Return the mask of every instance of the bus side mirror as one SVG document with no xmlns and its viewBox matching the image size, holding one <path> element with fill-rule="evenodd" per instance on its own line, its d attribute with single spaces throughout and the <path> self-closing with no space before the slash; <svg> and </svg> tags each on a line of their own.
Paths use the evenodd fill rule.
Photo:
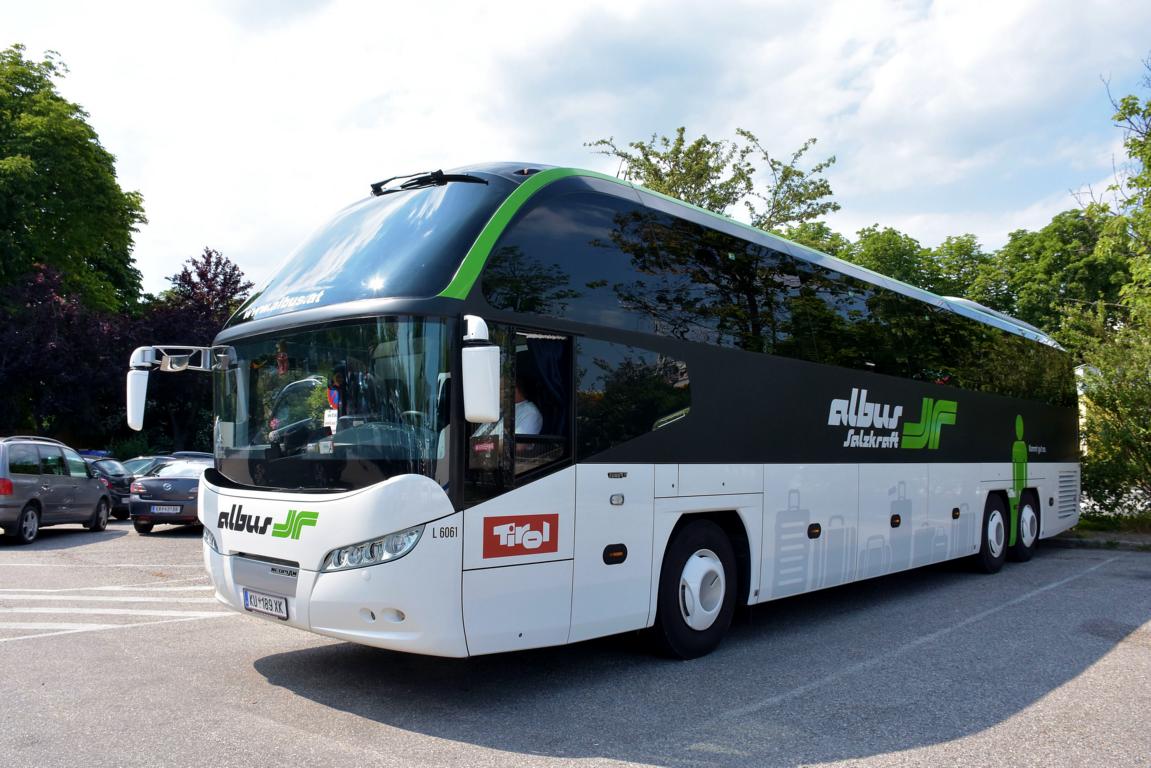
<svg viewBox="0 0 1151 768">
<path fill-rule="evenodd" d="M 127 421 L 130 428 L 137 431 L 143 429 L 143 423 L 149 371 L 145 369 L 134 369 L 127 372 Z"/>
<path fill-rule="evenodd" d="M 499 420 L 499 380 L 500 358 L 499 347 L 490 343 L 486 323 L 479 317 L 465 316 L 466 328 L 462 353 L 462 377 L 465 419 L 473 423 L 493 423 Z"/>
</svg>

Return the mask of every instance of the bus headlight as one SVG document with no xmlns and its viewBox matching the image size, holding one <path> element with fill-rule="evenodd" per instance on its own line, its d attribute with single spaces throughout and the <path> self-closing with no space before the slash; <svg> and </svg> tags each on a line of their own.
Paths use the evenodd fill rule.
<svg viewBox="0 0 1151 768">
<path fill-rule="evenodd" d="M 369 566 L 396 560 L 406 555 L 416 546 L 422 535 L 425 525 L 420 525 L 401 531 L 392 533 L 385 536 L 333 550 L 325 556 L 321 571 L 338 571 Z"/>
</svg>

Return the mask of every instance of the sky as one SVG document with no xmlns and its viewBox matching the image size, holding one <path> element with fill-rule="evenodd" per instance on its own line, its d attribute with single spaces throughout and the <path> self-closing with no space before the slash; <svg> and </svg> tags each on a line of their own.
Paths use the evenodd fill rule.
<svg viewBox="0 0 1151 768">
<path fill-rule="evenodd" d="M 735 138 L 737 128 L 749 129 L 775 155 L 787 157 L 808 138 L 818 139 L 809 159 L 837 158 L 827 175 L 842 209 L 826 221 L 848 237 L 868 225 L 892 226 L 933 247 L 950 235 L 975 234 L 987 250 L 1000 247 L 1014 229 L 1040 229 L 1058 212 L 1078 206 L 1074 191 L 1106 189 L 1123 154 L 1108 93 L 1151 95 L 1142 84 L 1151 50 L 1151 3 L 1114 0 L 779 1 L 587 0 L 583 2 L 399 3 L 364 0 L 203 0 L 193 3 L 117 0 L 0 0 L 0 46 L 22 43 L 34 61 L 53 49 L 70 70 L 58 90 L 85 109 L 102 143 L 116 158 L 120 186 L 142 193 L 148 222 L 135 237 L 135 257 L 146 292 L 164 291 L 182 263 L 207 247 L 218 249 L 259 286 L 315 228 L 343 207 L 367 195 L 372 182 L 395 175 L 502 160 L 617 172 L 617 163 L 584 145 L 609 136 L 621 145 L 686 128 L 688 137 Z"/>
</svg>

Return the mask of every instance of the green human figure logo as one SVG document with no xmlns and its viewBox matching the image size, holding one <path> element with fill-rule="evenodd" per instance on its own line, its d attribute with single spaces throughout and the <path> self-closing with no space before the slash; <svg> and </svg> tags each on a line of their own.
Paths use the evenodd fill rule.
<svg viewBox="0 0 1151 768">
<path fill-rule="evenodd" d="M 1015 425 L 1016 438 L 1012 448 L 1012 477 L 1014 494 L 1010 499 L 1010 513 L 1009 546 L 1014 546 L 1016 542 L 1018 526 L 1018 511 L 1021 495 L 1027 484 L 1027 477 L 1028 449 L 1023 437 L 1024 426 L 1022 416 L 1017 414 Z"/>
</svg>

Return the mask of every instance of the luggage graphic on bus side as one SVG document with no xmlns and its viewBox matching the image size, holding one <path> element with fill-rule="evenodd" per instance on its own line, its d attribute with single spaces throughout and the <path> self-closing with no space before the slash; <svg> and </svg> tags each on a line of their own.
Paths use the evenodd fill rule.
<svg viewBox="0 0 1151 768">
<path fill-rule="evenodd" d="M 891 529 L 890 536 L 891 558 L 889 572 L 895 572 L 909 568 L 911 564 L 913 516 L 912 500 L 907 497 L 907 486 L 905 481 L 900 481 L 897 486 L 889 491 L 889 495 L 895 494 L 896 498 L 891 502 L 890 509 L 891 516 L 900 515 L 900 525 Z"/>
<path fill-rule="evenodd" d="M 971 554 L 975 551 L 974 532 L 977 522 L 974 515 L 970 510 L 969 503 L 963 502 L 958 507 L 960 516 L 952 521 L 952 529 L 950 553 L 951 557 L 959 557 Z"/>
<path fill-rule="evenodd" d="M 774 577 L 772 597 L 780 597 L 797 594 L 806 590 L 808 583 L 809 563 L 812 543 L 807 532 L 810 521 L 810 510 L 800 509 L 800 496 L 798 490 L 790 490 L 788 497 L 788 505 L 786 509 L 776 514 L 775 527 Z"/>
<path fill-rule="evenodd" d="M 848 528 L 846 519 L 841 514 L 830 518 L 821 538 L 824 543 L 818 549 L 816 577 L 816 587 L 834 586 L 852 580 L 854 576 L 855 559 L 857 554 L 857 531 L 854 527 Z"/>
<path fill-rule="evenodd" d="M 924 525 L 915 530 L 913 545 L 913 568 L 941 561 L 947 558 L 947 547 L 948 541 L 947 532 L 942 528 L 930 524 L 925 521 Z"/>
<path fill-rule="evenodd" d="M 891 549 L 885 536 L 878 534 L 869 537 L 865 546 L 861 552 L 859 566 L 860 578 L 868 578 L 880 576 L 888 572 L 891 560 Z"/>
</svg>

